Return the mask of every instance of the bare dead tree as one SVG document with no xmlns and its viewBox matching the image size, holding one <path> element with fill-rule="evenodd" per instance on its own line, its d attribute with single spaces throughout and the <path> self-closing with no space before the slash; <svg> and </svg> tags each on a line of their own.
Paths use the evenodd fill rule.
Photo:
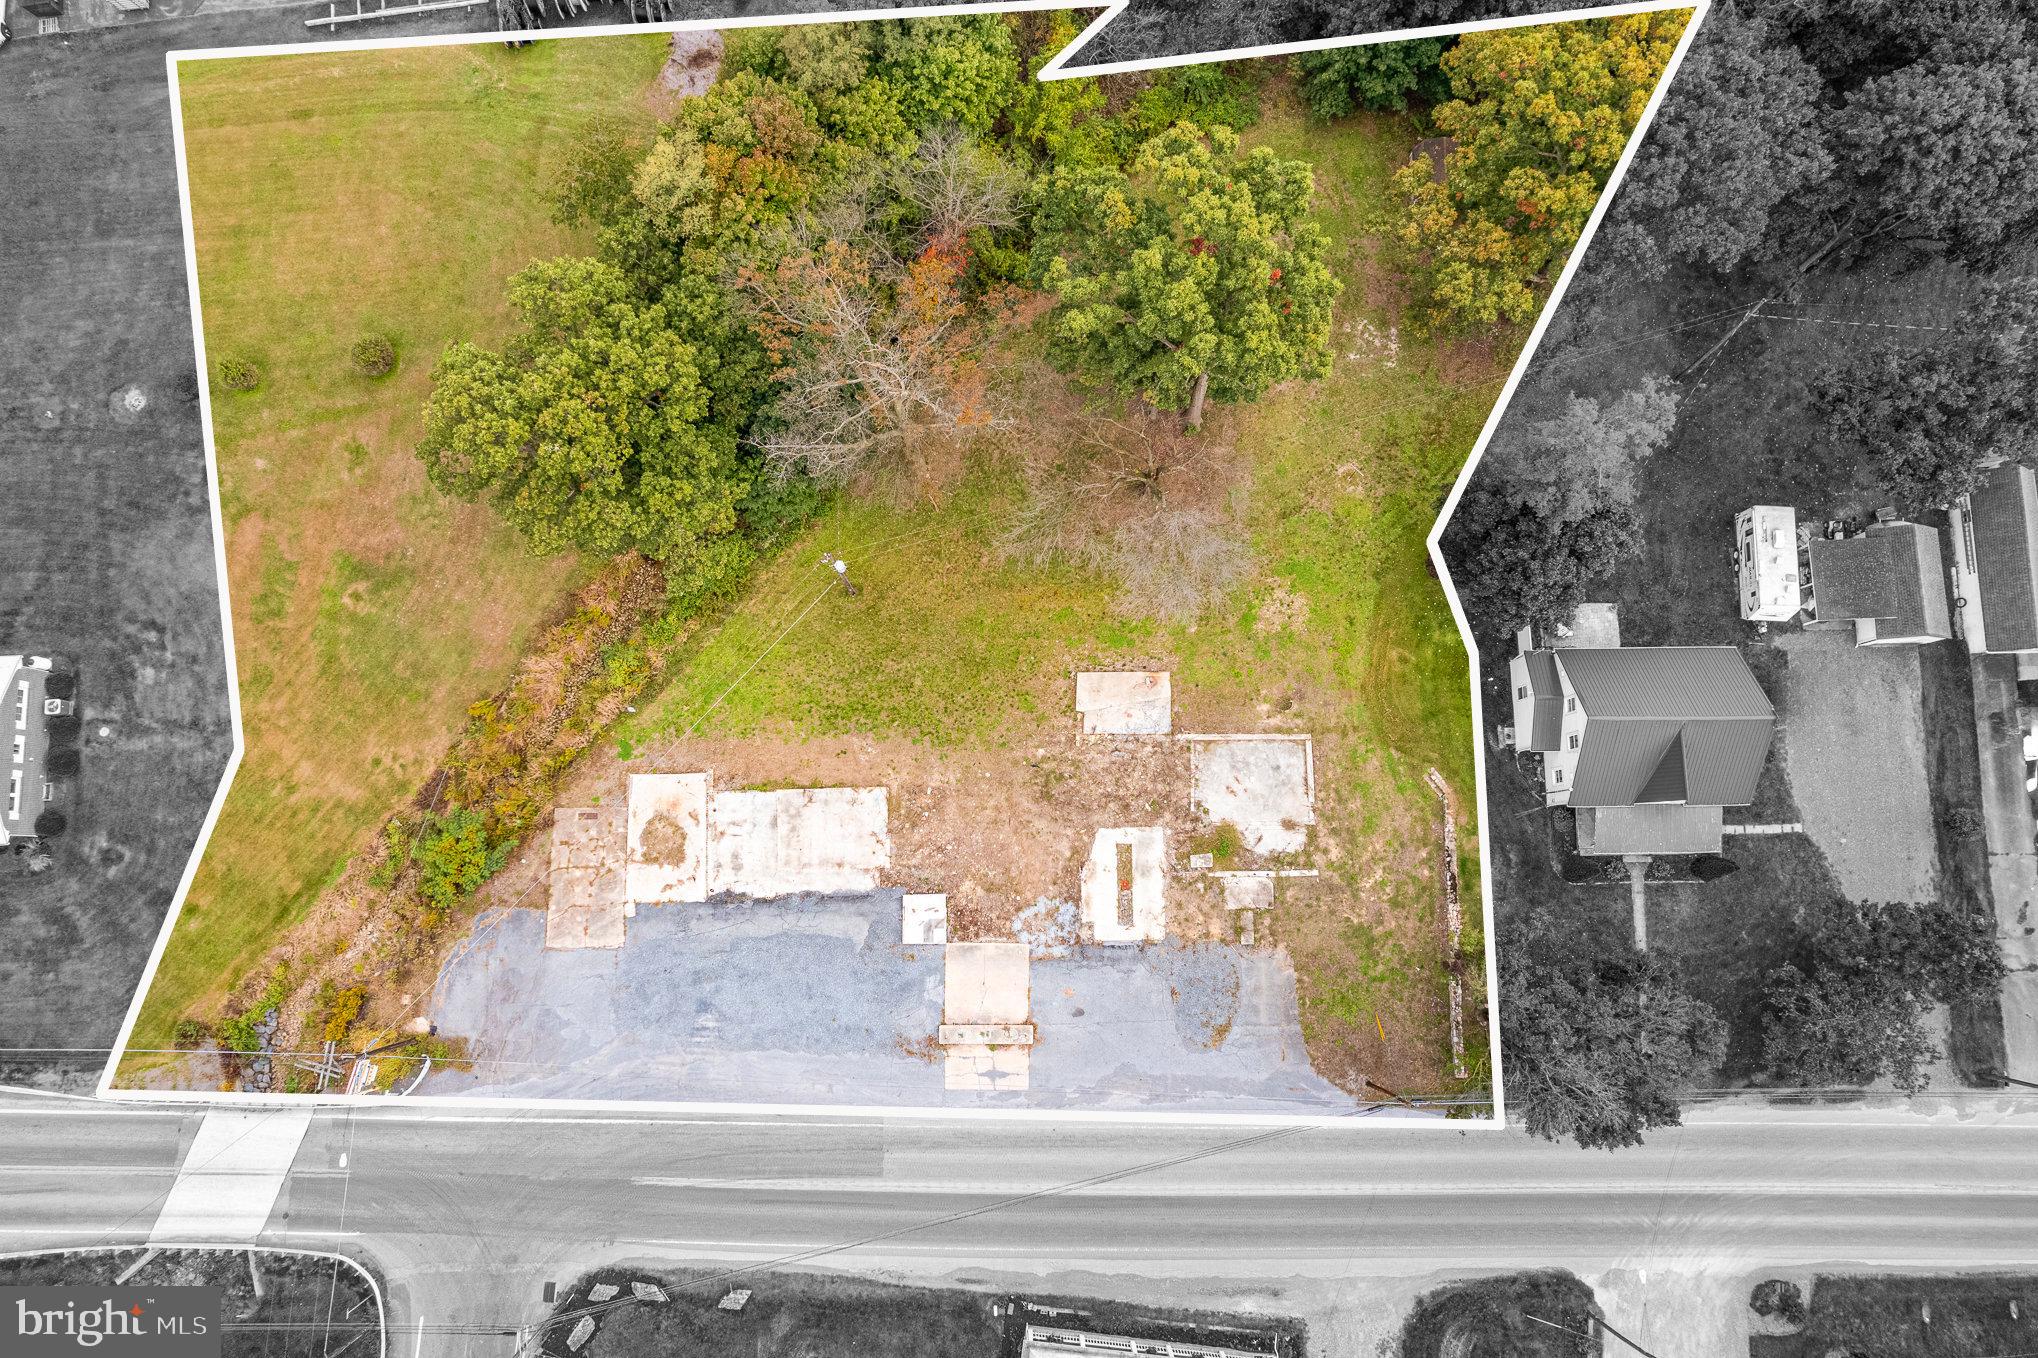
<svg viewBox="0 0 2038 1358">
<path fill-rule="evenodd" d="M 955 244 L 977 229 L 1009 227 L 1017 221 L 1017 205 L 1024 189 L 1024 177 L 1017 168 L 959 127 L 949 125 L 924 136 L 915 154 L 898 165 L 895 174 L 898 194 L 920 210 L 931 241 Z"/>
<path fill-rule="evenodd" d="M 1118 607 L 1125 613 L 1177 622 L 1192 621 L 1245 581 L 1251 572 L 1251 556 L 1226 518 L 1204 509 L 1163 509 L 1131 519 L 1122 525 L 1094 552 L 1094 564 L 1114 577 L 1119 585 Z"/>
<path fill-rule="evenodd" d="M 813 223 L 800 228 L 774 265 L 742 269 L 737 281 L 777 367 L 778 392 L 757 446 L 781 476 L 803 471 L 825 481 L 843 482 L 891 457 L 911 452 L 918 439 L 1009 427 L 1012 420 L 994 406 L 985 384 L 981 356 L 990 322 L 972 312 L 961 291 L 963 261 L 953 252 L 932 245 L 912 261 L 900 264 L 880 248 L 836 237 L 823 240 Z"/>
</svg>

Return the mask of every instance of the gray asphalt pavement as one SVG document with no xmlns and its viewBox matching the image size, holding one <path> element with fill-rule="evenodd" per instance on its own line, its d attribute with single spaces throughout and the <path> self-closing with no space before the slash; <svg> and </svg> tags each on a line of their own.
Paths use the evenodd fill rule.
<svg viewBox="0 0 2038 1358">
<path fill-rule="evenodd" d="M 413 1333 L 420 1353 L 507 1353 L 502 1333 L 541 1318 L 541 1287 L 609 1259 L 785 1261 L 936 1276 L 962 1269 L 1084 1269 L 1167 1278 L 1335 1278 L 1543 1264 L 1595 1274 L 1624 1269 L 1720 1273 L 1791 1264 L 2030 1265 L 2038 1254 L 2038 1120 L 1843 1123 L 1844 1114 L 1718 1115 L 1612 1156 L 1547 1145 L 1516 1133 L 1344 1126 L 1274 1134 L 1197 1127 L 776 1119 L 625 1118 L 561 1112 L 477 1114 L 421 1106 L 323 1112 L 313 1123 L 262 1239 L 269 1244 L 339 1248 L 374 1266 L 389 1284 L 393 1328 Z M 146 1237 L 201 1115 L 192 1110 L 12 1100 L 0 1106 L 0 1249 L 115 1243 Z"/>
</svg>

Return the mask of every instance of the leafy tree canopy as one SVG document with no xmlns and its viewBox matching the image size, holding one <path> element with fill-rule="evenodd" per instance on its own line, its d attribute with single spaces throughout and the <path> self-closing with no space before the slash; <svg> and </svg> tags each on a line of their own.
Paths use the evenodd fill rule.
<svg viewBox="0 0 2038 1358">
<path fill-rule="evenodd" d="M 2038 220 L 2038 59 L 1990 53 L 1968 62 L 1922 61 L 1863 84 L 1833 118 L 1833 134 L 1861 183 L 1861 204 L 1883 226 L 1946 242 L 1958 255 L 1987 259 L 2012 231 Z"/>
<path fill-rule="evenodd" d="M 1745 4 L 1719 3 L 1696 37 L 1598 236 L 1590 258 L 1608 258 L 1607 275 L 1624 286 L 1659 276 L 1674 262 L 1700 264 L 1723 272 L 1772 251 L 1772 214 L 1828 178 L 1834 167 L 1821 122 L 1822 78 L 1768 18 L 1751 13 Z"/>
<path fill-rule="evenodd" d="M 1427 156 L 1406 165 L 1393 182 L 1407 204 L 1400 235 L 1425 274 L 1431 323 L 1439 325 L 1528 321 L 1539 307 L 1539 290 L 1579 237 L 1680 36 L 1685 16 L 1674 11 L 1618 18 L 1467 34 L 1442 57 L 1456 97 L 1434 110 L 1436 126 L 1457 144 L 1445 159 L 1445 180 L 1437 183 Z"/>
<path fill-rule="evenodd" d="M 1678 395 L 1667 379 L 1651 375 L 1635 389 L 1607 402 L 1573 394 L 1567 397 L 1555 416 L 1508 424 L 1492 439 L 1486 458 L 1529 507 L 1556 526 L 1570 525 L 1607 509 L 1624 509 L 1634 504 L 1639 491 L 1638 472 L 1669 437 L 1676 422 Z"/>
<path fill-rule="evenodd" d="M 2029 373 L 2038 365 L 2038 279 L 2007 278 L 1984 284 L 1965 315 L 1959 336 L 1923 351 L 1885 346 L 1868 350 L 1827 370 L 1811 383 L 1814 403 L 1834 436 L 1869 450 L 1885 487 L 1898 501 L 1914 508 L 1945 503 L 1971 489 L 1985 466 L 2001 458 L 2028 459 L 2027 425 L 2038 413 Z"/>
<path fill-rule="evenodd" d="M 449 348 L 436 368 L 420 453 L 431 481 L 443 492 L 468 500 L 484 496 L 543 553 L 573 547 L 605 554 L 634 550 L 681 567 L 704 567 L 727 551 L 747 477 L 737 466 L 734 429 L 715 417 L 695 346 L 682 336 L 664 304 L 644 302 L 621 271 L 601 261 L 568 258 L 535 264 L 513 278 L 508 295 L 525 328 L 501 352 L 462 342 Z"/>
<path fill-rule="evenodd" d="M 1923 1028 L 1924 1015 L 1932 1005 L 1993 997 L 2006 974 L 1991 913 L 1966 903 L 1942 901 L 1918 904 L 1837 905 L 1821 914 L 1803 938 L 1796 962 L 1771 972 L 1765 995 L 1765 1058 L 1779 1077 L 1807 1087 L 1860 1086 L 1887 1077 L 1906 1092 L 1915 1093 L 1927 1086 L 1925 1068 L 1940 1055 Z"/>
<path fill-rule="evenodd" d="M 1058 299 L 1051 321 L 1051 355 L 1091 380 L 1112 383 L 1162 409 L 1196 408 L 1204 391 L 1219 401 L 1253 400 L 1281 381 L 1327 372 L 1332 304 L 1341 287 L 1324 262 L 1328 243 L 1306 216 L 1313 186 L 1310 167 L 1262 147 L 1241 155 L 1236 134 L 1221 126 L 1206 132 L 1183 123 L 1146 142 L 1127 170 L 1057 168 L 1036 187 L 1034 264 L 1045 288 Z"/>
<path fill-rule="evenodd" d="M 1523 501 L 1517 491 L 1484 479 L 1469 486 L 1447 525 L 1442 543 L 1458 596 L 1474 628 L 1487 635 L 1504 636 L 1527 624 L 1549 625 L 1566 619 L 1593 583 L 1611 572 L 1639 546 L 1639 527 L 1631 511 L 1617 506 L 1602 507 L 1565 524 L 1552 519 Z"/>
<path fill-rule="evenodd" d="M 1412 98 L 1433 105 L 1451 97 L 1451 84 L 1440 63 L 1450 40 L 1437 37 L 1392 43 L 1381 43 L 1303 53 L 1294 58 L 1294 70 L 1300 79 L 1303 98 L 1313 117 L 1326 121 L 1350 115 L 1359 110 L 1402 111 Z"/>
<path fill-rule="evenodd" d="M 1726 1029 L 1712 1009 L 1683 991 L 1665 961 L 1641 950 L 1607 955 L 1580 954 L 1573 943 L 1551 960 L 1538 959 L 1525 938 L 1502 951 L 1502 1037 L 1506 1058 L 1509 1101 L 1531 1133 L 1552 1140 L 1569 1137 L 1582 1147 L 1611 1149 L 1637 1144 L 1651 1128 L 1679 1125 L 1681 1099 L 1693 1084 L 1717 1070 L 1726 1050 Z"/>
</svg>

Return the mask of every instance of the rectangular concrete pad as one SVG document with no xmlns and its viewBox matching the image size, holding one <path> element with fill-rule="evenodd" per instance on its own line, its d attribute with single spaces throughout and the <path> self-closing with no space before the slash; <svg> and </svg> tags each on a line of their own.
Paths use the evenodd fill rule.
<svg viewBox="0 0 2038 1358">
<path fill-rule="evenodd" d="M 945 945 L 947 940 L 947 894 L 925 893 L 910 893 L 903 896 L 901 925 L 902 943 L 908 945 Z"/>
<path fill-rule="evenodd" d="M 1166 672 L 1083 672 L 1076 675 L 1076 705 L 1085 734 L 1163 735 L 1171 730 L 1171 675 Z"/>
<path fill-rule="evenodd" d="M 1030 1023 L 1030 953 L 1027 945 L 1019 942 L 970 942 L 948 944 L 945 951 L 943 1022 L 949 1025 L 1014 1025 Z"/>
<path fill-rule="evenodd" d="M 557 808 L 554 817 L 545 947 L 552 949 L 618 948 L 625 942 L 627 893 L 622 857 L 623 815 L 619 807 Z"/>
<path fill-rule="evenodd" d="M 1311 742 L 1305 737 L 1186 737 L 1191 743 L 1192 802 L 1199 814 L 1212 823 L 1231 823 L 1240 830 L 1248 846 L 1258 854 L 1296 853 L 1306 846 L 1307 826 L 1314 824 Z"/>
<path fill-rule="evenodd" d="M 765 899 L 798 894 L 841 894 L 872 890 L 890 861 L 887 791 L 882 787 L 800 789 L 766 792 L 726 792 L 713 794 L 709 816 L 710 892 Z"/>
<path fill-rule="evenodd" d="M 707 841 L 709 774 L 699 773 L 633 775 L 629 776 L 627 884 L 628 898 L 637 903 L 699 903 L 708 896 Z M 676 861 L 658 850 L 676 836 L 683 836 L 683 849 Z M 644 836 L 655 820 L 661 822 L 652 837 L 653 852 L 647 855 Z"/>
<path fill-rule="evenodd" d="M 1158 943 L 1164 939 L 1166 927 L 1163 876 L 1165 857 L 1165 833 L 1161 828 L 1124 828 L 1097 830 L 1083 874 L 1081 892 L 1083 917 L 1098 944 Z M 1131 924 L 1120 924 L 1116 870 L 1119 846 L 1130 846 L 1132 859 Z"/>
</svg>

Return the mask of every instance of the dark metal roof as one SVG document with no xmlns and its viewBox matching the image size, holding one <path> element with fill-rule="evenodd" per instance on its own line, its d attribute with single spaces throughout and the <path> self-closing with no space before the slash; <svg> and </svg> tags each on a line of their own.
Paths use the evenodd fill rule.
<svg viewBox="0 0 2038 1358">
<path fill-rule="evenodd" d="M 1560 742 L 1563 713 L 1563 695 L 1562 684 L 1553 655 L 1547 651 L 1530 651 L 1524 657 L 1533 704 L 1534 720 L 1528 748 L 1535 750 L 1555 750 Z"/>
<path fill-rule="evenodd" d="M 1646 802 L 1683 800 L 1702 805 L 1744 805 L 1751 802 L 1768 754 L 1773 728 L 1773 708 L 1737 647 L 1565 649 L 1554 654 L 1588 718 L 1571 787 L 1570 803 L 1579 806 L 1623 806 Z"/>
<path fill-rule="evenodd" d="M 2004 651 L 2038 648 L 2038 530 L 2038 480 L 2029 468 L 2009 463 L 1987 471 L 1969 502 L 1981 606 L 1989 650 Z"/>
<path fill-rule="evenodd" d="M 1822 621 L 1870 619 L 1876 622 L 1878 632 L 1889 636 L 1946 638 L 1953 635 L 1938 530 L 1914 523 L 1875 524 L 1864 535 L 1846 539 L 1817 539 L 1809 547 L 1817 617 Z"/>
</svg>

